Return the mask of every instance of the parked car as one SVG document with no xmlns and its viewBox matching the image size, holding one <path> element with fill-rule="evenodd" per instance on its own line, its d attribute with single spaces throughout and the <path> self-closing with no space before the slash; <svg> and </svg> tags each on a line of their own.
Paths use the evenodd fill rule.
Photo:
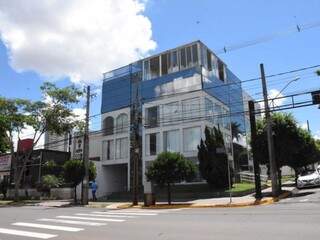
<svg viewBox="0 0 320 240">
<path fill-rule="evenodd" d="M 299 176 L 297 180 L 297 188 L 302 188 L 310 186 L 320 186 L 320 166 L 318 166 L 316 170 L 313 173 L 302 176 Z"/>
</svg>

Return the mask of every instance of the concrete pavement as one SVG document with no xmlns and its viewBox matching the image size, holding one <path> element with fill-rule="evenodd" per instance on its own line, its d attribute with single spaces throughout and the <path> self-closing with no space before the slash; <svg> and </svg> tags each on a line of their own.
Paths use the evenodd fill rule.
<svg viewBox="0 0 320 240">
<path fill-rule="evenodd" d="M 317 238 L 320 234 L 319 224 L 320 220 L 320 188 L 315 188 L 298 191 L 288 198 L 271 205 L 242 208 L 173 209 L 167 210 L 131 209 L 117 210 L 85 208 L 81 207 L 66 207 L 62 208 L 38 206 L 10 207 L 0 208 L 0 240 L 39 239 L 61 239 L 68 240 L 75 239 L 83 240 L 110 239 L 114 240 L 133 239 L 147 240 L 154 239 L 179 239 L 190 240 L 198 239 L 202 240 L 223 239 L 264 240 L 277 239 L 281 240 L 310 239 Z"/>
</svg>

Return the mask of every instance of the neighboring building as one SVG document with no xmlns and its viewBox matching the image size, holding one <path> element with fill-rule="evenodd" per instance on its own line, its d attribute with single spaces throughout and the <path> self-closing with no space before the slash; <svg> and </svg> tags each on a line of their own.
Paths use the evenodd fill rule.
<svg viewBox="0 0 320 240">
<path fill-rule="evenodd" d="M 155 159 L 157 154 L 163 151 L 173 151 L 180 152 L 197 164 L 197 146 L 204 135 L 205 126 L 211 127 L 215 126 L 220 128 L 224 135 L 230 162 L 233 166 L 231 130 L 230 122 L 239 122 L 241 131 L 246 132 L 241 82 L 228 68 L 225 63 L 212 52 L 201 41 L 196 41 L 135 62 L 129 65 L 104 74 L 102 94 L 101 118 L 103 134 L 97 135 L 92 135 L 90 142 L 90 157 L 100 156 L 101 161 L 97 164 L 98 170 L 98 180 L 100 195 L 117 192 L 129 191 L 132 184 L 134 163 L 137 162 L 139 185 L 146 192 L 150 191 L 150 184 L 146 181 L 144 173 L 147 166 Z M 199 175 L 195 181 L 202 181 Z"/>
<path fill-rule="evenodd" d="M 52 134 L 46 132 L 44 136 L 45 140 L 44 148 L 50 150 L 68 152 L 69 150 L 68 146 L 69 144 L 69 134 L 67 133 L 61 136 L 60 135 Z"/>
<path fill-rule="evenodd" d="M 44 172 L 46 162 L 53 161 L 59 166 L 62 166 L 66 160 L 67 161 L 70 157 L 70 154 L 67 152 L 56 151 L 44 149 L 35 149 L 37 150 L 33 150 L 30 160 L 27 161 L 25 170 L 22 177 L 21 181 L 22 185 L 21 187 L 24 188 L 24 187 L 31 188 L 35 188 L 41 181 L 42 176 L 45 174 L 45 170 Z M 14 182 L 14 170 L 11 166 L 11 182 Z M 21 166 L 22 163 L 18 163 L 18 166 Z M 10 165 L 13 166 L 13 164 Z"/>
</svg>

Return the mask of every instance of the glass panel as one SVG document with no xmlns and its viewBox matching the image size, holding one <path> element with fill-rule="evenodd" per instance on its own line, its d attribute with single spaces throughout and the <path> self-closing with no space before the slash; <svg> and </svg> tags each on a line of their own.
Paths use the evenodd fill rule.
<svg viewBox="0 0 320 240">
<path fill-rule="evenodd" d="M 104 135 L 111 135 L 113 134 L 114 126 L 114 121 L 113 117 L 108 117 L 104 119 L 103 124 L 103 129 Z"/>
<path fill-rule="evenodd" d="M 187 67 L 192 67 L 192 56 L 191 51 L 191 47 L 192 46 L 186 48 L 187 65 L 186 63 Z"/>
<path fill-rule="evenodd" d="M 123 114 L 125 113 L 121 114 L 117 117 L 116 124 L 116 129 L 118 133 L 121 133 L 126 131 L 127 128 L 128 130 L 128 118 L 127 114 Z"/>
<path fill-rule="evenodd" d="M 170 66 L 168 61 L 169 57 L 169 55 L 167 52 L 166 54 L 162 54 L 161 57 L 161 67 L 162 73 L 160 74 L 164 75 L 168 74 L 168 70 L 169 66 Z"/>
<path fill-rule="evenodd" d="M 199 118 L 201 114 L 200 113 L 200 98 L 192 98 L 194 99 L 189 99 L 182 101 L 182 105 L 183 117 L 184 120 L 189 120 L 187 121 L 193 120 Z"/>
<path fill-rule="evenodd" d="M 144 75 L 143 79 L 145 80 L 149 80 L 150 78 L 150 69 L 149 60 L 145 60 L 147 61 L 144 61 Z"/>
<path fill-rule="evenodd" d="M 148 126 L 146 127 L 157 127 L 159 122 L 159 115 L 158 106 L 154 106 L 154 107 L 147 108 L 146 111 L 146 121 L 147 119 L 146 123 Z"/>
<path fill-rule="evenodd" d="M 178 120 L 179 120 L 180 115 L 179 112 L 179 102 L 174 102 L 167 104 L 163 105 L 163 115 L 162 120 L 163 118 L 163 123 L 164 125 L 171 124 Z"/>
<path fill-rule="evenodd" d="M 181 69 L 185 69 L 186 67 L 186 54 L 185 50 L 187 49 L 183 48 L 181 49 L 180 50 L 180 67 Z"/>
<path fill-rule="evenodd" d="M 205 104 L 206 118 L 207 120 L 213 123 L 213 103 L 210 99 L 206 98 L 205 99 Z"/>
<path fill-rule="evenodd" d="M 207 57 L 208 71 L 212 71 L 212 64 L 211 53 L 208 49 L 207 52 Z"/>
<path fill-rule="evenodd" d="M 160 76 L 159 60 L 159 56 L 157 56 L 155 57 L 150 59 L 150 75 L 151 75 L 150 77 L 151 79 L 156 78 Z"/>
<path fill-rule="evenodd" d="M 193 62 L 195 66 L 198 65 L 198 51 L 197 44 L 193 44 L 195 45 L 192 45 L 192 52 L 193 58 Z"/>
<path fill-rule="evenodd" d="M 222 82 L 223 81 L 225 80 L 224 65 L 219 59 L 218 61 L 218 68 L 219 78 Z"/>
<path fill-rule="evenodd" d="M 113 140 L 109 140 L 107 141 L 103 141 L 103 160 L 110 160 L 114 159 L 114 145 Z"/>
<path fill-rule="evenodd" d="M 184 151 L 195 151 L 197 150 L 197 146 L 200 144 L 201 136 L 201 132 L 200 127 L 193 127 L 195 128 L 191 128 L 183 129 L 183 141 Z"/>
<path fill-rule="evenodd" d="M 119 138 L 121 139 L 116 139 L 116 159 L 120 159 L 127 158 L 128 156 L 128 145 L 127 138 Z"/>
<path fill-rule="evenodd" d="M 174 72 L 179 71 L 179 67 L 178 56 L 177 51 L 173 51 L 172 53 L 171 51 L 171 63 L 170 72 Z"/>
<path fill-rule="evenodd" d="M 145 146 L 146 150 L 146 156 L 150 156 L 157 155 L 160 151 L 159 140 L 160 142 L 160 134 L 158 133 L 154 133 L 150 134 L 147 134 L 146 137 L 146 142 Z"/>
<path fill-rule="evenodd" d="M 214 119 L 214 123 L 220 127 L 222 127 L 222 108 L 219 104 L 215 104 Z"/>
<path fill-rule="evenodd" d="M 164 132 L 164 151 L 173 152 L 179 152 L 180 150 L 180 141 L 179 130 L 174 130 L 172 131 L 168 131 Z"/>
</svg>

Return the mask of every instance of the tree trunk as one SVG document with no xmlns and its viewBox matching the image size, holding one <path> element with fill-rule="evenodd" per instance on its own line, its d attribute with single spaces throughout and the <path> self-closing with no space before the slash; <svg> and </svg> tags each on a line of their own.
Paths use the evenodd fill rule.
<svg viewBox="0 0 320 240">
<path fill-rule="evenodd" d="M 170 183 L 167 183 L 167 192 L 168 204 L 171 205 L 171 187 Z"/>
<path fill-rule="evenodd" d="M 74 189 L 74 202 L 76 205 L 77 201 L 77 189 L 76 191 L 77 186 L 75 186 Z"/>
</svg>

